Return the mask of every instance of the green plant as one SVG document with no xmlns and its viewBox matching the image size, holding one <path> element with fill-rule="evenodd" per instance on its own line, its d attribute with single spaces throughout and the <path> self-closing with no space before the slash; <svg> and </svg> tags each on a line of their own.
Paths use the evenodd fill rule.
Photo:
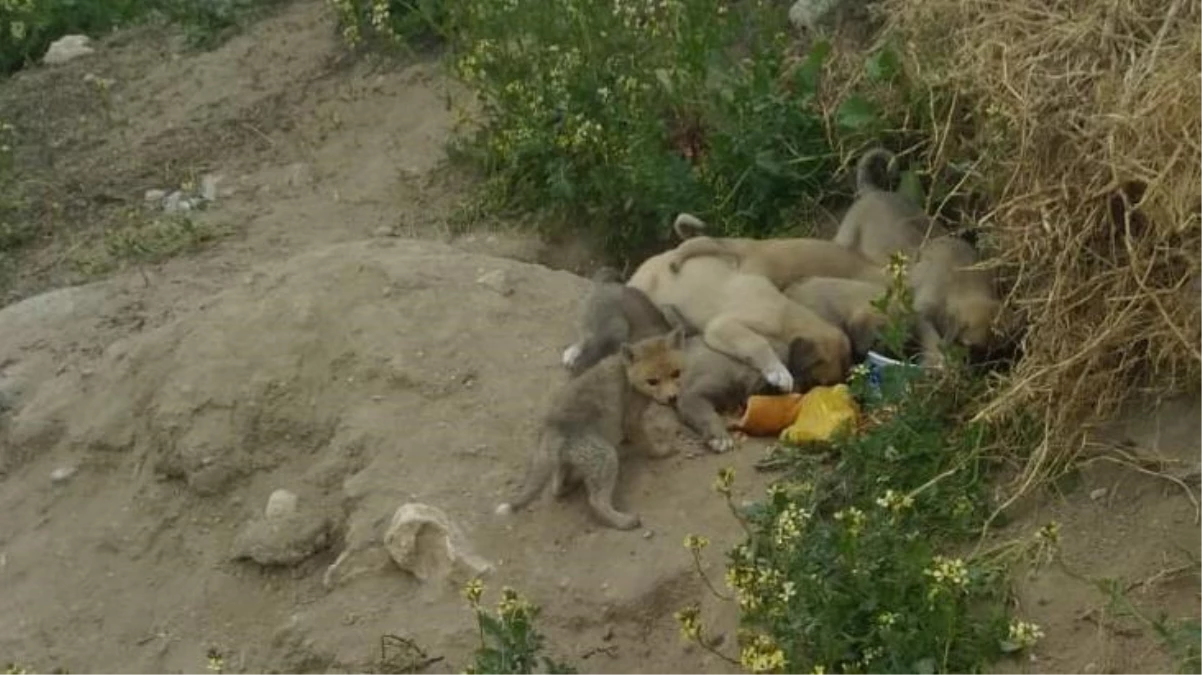
<svg viewBox="0 0 1202 675">
<path fill-rule="evenodd" d="M 139 263 L 154 263 L 197 248 L 210 242 L 218 236 L 218 232 L 213 228 L 197 222 L 184 215 L 169 215 L 151 219 L 131 216 L 129 224 L 106 232 L 105 237 L 105 249 L 111 257 L 118 260 Z"/>
<path fill-rule="evenodd" d="M 966 398 L 979 385 L 952 362 L 941 377 L 910 368 L 887 368 L 875 396 L 869 396 L 863 373 L 854 375 L 851 387 L 862 401 L 862 428 L 840 433 L 829 443 L 838 459 L 829 471 L 818 471 L 798 448 L 782 447 L 786 472 L 761 501 L 740 509 L 731 500 L 732 471 L 721 472 L 715 486 L 746 531 L 746 539 L 729 552 L 725 578 L 730 593 L 712 590 L 739 603 L 741 622 L 738 658 L 723 655 L 753 672 L 977 672 L 1004 653 L 1031 649 L 1043 634 L 1036 625 L 1009 617 L 1005 569 L 1016 559 L 1044 559 L 1055 538 L 1053 529 L 991 551 L 964 555 L 965 544 L 980 531 L 988 512 L 982 449 L 991 441 L 992 430 L 982 423 L 965 423 L 958 417 Z M 900 281 L 880 303 L 893 325 L 910 321 L 913 312 Z M 677 614 L 684 636 L 710 649 L 696 605 Z M 691 536 L 684 543 L 698 562 L 705 539 Z M 896 325 L 884 335 L 898 341 L 903 332 Z"/>
<path fill-rule="evenodd" d="M 352 47 L 365 43 L 410 47 L 415 45 L 434 44 L 441 42 L 448 18 L 446 7 L 447 0 L 327 0 L 338 18 L 343 39 Z"/>
<path fill-rule="evenodd" d="M 631 254 L 662 238 L 666 224 L 678 211 L 690 210 L 730 233 L 769 234 L 795 224 L 794 216 L 821 195 L 837 165 L 827 140 L 822 116 L 813 103 L 830 46 L 820 42 L 804 55 L 793 55 L 785 13 L 769 3 L 730 3 L 719 0 L 667 0 L 655 2 L 567 0 L 550 13 L 538 3 L 513 0 L 493 3 L 448 2 L 451 63 L 482 106 L 476 131 L 461 136 L 455 150 L 487 175 L 488 200 L 499 207 L 541 214 L 549 221 L 578 223 L 598 235 L 611 253 Z"/>
<path fill-rule="evenodd" d="M 464 589 L 464 596 L 475 613 L 480 637 L 480 645 L 475 652 L 473 664 L 465 670 L 470 673 L 533 673 L 540 665 L 546 673 L 575 673 L 576 670 L 543 654 L 545 639 L 536 629 L 535 623 L 541 608 L 530 603 L 511 588 L 502 588 L 501 597 L 494 612 L 490 612 L 479 604 L 484 592 L 484 585 L 478 580 L 472 580 Z"/>
</svg>

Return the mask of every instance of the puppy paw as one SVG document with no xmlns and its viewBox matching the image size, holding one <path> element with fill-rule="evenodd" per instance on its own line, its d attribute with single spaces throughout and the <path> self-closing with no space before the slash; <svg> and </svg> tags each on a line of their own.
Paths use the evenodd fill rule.
<svg viewBox="0 0 1202 675">
<path fill-rule="evenodd" d="M 570 369 L 574 368 L 575 364 L 582 354 L 582 347 L 578 344 L 573 344 L 564 350 L 561 361 L 564 367 Z"/>
<path fill-rule="evenodd" d="M 719 454 L 727 452 L 734 449 L 735 445 L 734 437 L 728 435 L 719 437 L 715 437 L 708 439 L 706 444 L 712 452 Z"/>
<path fill-rule="evenodd" d="M 792 392 L 794 385 L 794 380 L 792 375 L 784 365 L 777 364 L 763 371 L 763 376 L 768 383 L 774 387 L 784 392 Z"/>
<path fill-rule="evenodd" d="M 621 514 L 621 518 L 617 518 L 611 523 L 615 528 L 621 530 L 629 530 L 637 528 L 641 525 L 641 520 L 637 514 Z"/>
</svg>

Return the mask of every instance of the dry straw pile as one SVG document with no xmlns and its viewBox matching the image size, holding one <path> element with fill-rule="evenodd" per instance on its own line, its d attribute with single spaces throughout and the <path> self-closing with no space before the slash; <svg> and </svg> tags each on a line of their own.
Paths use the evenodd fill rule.
<svg viewBox="0 0 1202 675">
<path fill-rule="evenodd" d="M 1047 440 L 1027 465 L 1022 485 L 1027 487 L 1068 461 L 1082 445 L 1089 423 L 1101 420 L 1138 389 L 1162 393 L 1197 389 L 1202 372 L 1200 296 L 1200 137 L 1202 25 L 1198 0 L 884 0 L 889 32 L 900 39 L 909 76 L 944 91 L 958 91 L 971 132 L 960 144 L 970 146 L 994 207 L 985 223 L 1011 290 L 1008 304 L 1026 326 L 1023 360 L 982 412 L 1003 420 L 1023 409 L 1042 414 Z"/>
</svg>

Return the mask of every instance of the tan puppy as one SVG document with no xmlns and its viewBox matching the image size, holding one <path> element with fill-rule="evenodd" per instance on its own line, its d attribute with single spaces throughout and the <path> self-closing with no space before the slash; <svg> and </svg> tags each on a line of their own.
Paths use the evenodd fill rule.
<svg viewBox="0 0 1202 675">
<path fill-rule="evenodd" d="M 857 199 L 842 221 L 834 241 L 878 263 L 886 263 L 894 253 L 904 253 L 909 261 L 909 283 L 914 292 L 915 308 L 925 320 L 923 331 L 936 331 L 938 336 L 924 336 L 924 349 L 932 359 L 931 346 L 935 340 L 955 342 L 973 349 L 985 349 L 991 341 L 992 326 L 1000 311 L 1001 303 L 996 294 L 992 272 L 973 267 L 979 262 L 979 256 L 971 244 L 953 235 L 927 217 L 920 207 L 896 192 L 887 191 L 873 180 L 873 164 L 892 163 L 895 157 L 886 150 L 876 149 L 865 153 L 857 165 Z"/>
<path fill-rule="evenodd" d="M 889 180 L 896 174 L 895 156 L 887 150 L 878 148 L 866 152 L 857 163 L 856 199 L 843 218 L 833 241 L 850 250 L 858 252 L 871 261 L 882 265 L 887 263 L 893 253 L 900 251 L 912 259 L 924 242 L 931 238 L 947 235 L 946 230 L 927 216 L 921 207 L 903 195 L 892 191 L 874 179 L 873 172 L 883 164 Z"/>
<path fill-rule="evenodd" d="M 886 288 L 882 285 L 856 280 L 834 278 L 815 277 L 791 285 L 785 289 L 785 295 L 794 301 L 811 309 L 828 322 L 841 328 L 849 337 L 855 357 L 862 357 L 872 348 L 887 321 L 887 317 L 874 306 L 874 302 L 884 296 Z M 940 335 L 929 321 L 919 314 L 914 329 L 914 336 L 922 348 L 922 364 L 933 365 L 941 364 Z"/>
<path fill-rule="evenodd" d="M 808 309 L 791 301 L 766 277 L 740 272 L 725 257 L 694 257 L 682 264 L 676 273 L 671 268 L 675 250 L 648 258 L 630 278 L 627 285 L 642 291 L 659 307 L 672 306 L 686 322 L 699 328 L 706 343 L 715 350 L 754 367 L 770 384 L 784 391 L 793 391 L 795 380 L 770 340 L 789 345 L 798 351 L 798 361 L 807 362 L 810 379 L 817 384 L 833 384 L 843 380 L 850 366 L 851 348 L 846 334 Z"/>
<path fill-rule="evenodd" d="M 882 283 L 887 283 L 882 264 L 876 264 L 846 247 L 831 241 L 809 238 L 754 239 L 750 238 L 718 238 L 706 236 L 687 237 L 685 229 L 696 231 L 704 228 L 706 224 L 690 214 L 682 213 L 677 218 L 674 227 L 679 235 L 686 240 L 670 253 L 668 267 L 674 273 L 678 273 L 685 262 L 697 257 L 720 256 L 732 259 L 739 272 L 764 276 L 780 289 L 796 281 L 813 276 L 851 278 Z"/>
<path fill-rule="evenodd" d="M 992 327 L 1000 312 L 1001 302 L 996 295 L 994 273 L 990 270 L 976 268 L 978 254 L 970 244 L 956 237 L 949 235 L 928 241 L 920 250 L 918 259 L 910 268 L 910 283 L 914 291 L 914 306 L 919 315 L 929 320 L 943 340 L 960 344 L 971 349 L 982 350 L 992 343 Z"/>
</svg>

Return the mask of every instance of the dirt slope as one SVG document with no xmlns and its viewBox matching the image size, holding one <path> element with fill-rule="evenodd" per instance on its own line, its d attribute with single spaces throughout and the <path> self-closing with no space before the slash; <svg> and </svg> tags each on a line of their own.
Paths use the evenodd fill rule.
<svg viewBox="0 0 1202 675">
<path fill-rule="evenodd" d="M 395 508 L 417 500 L 444 509 L 464 528 L 477 551 L 499 567 L 489 583 L 510 583 L 548 605 L 548 623 L 563 649 L 601 647 L 606 626 L 628 638 L 613 658 L 588 664 L 599 669 L 668 669 L 682 657 L 674 641 L 647 654 L 637 645 L 675 631 L 669 615 L 697 589 L 681 539 L 697 528 L 730 538 L 733 524 L 708 485 L 724 459 L 712 456 L 631 462 L 619 499 L 644 515 L 645 532 L 623 533 L 596 527 L 580 500 L 543 504 L 506 520 L 491 511 L 519 478 L 534 437 L 534 421 L 562 375 L 556 357 L 570 337 L 570 314 L 586 282 L 567 273 L 412 240 L 387 239 L 322 248 L 264 269 L 253 281 L 216 293 L 193 312 L 73 358 L 46 360 L 47 345 L 28 330 L 31 314 L 44 326 L 57 318 L 54 335 L 82 333 L 121 314 L 121 302 L 86 302 L 106 287 L 85 287 L 25 301 L 0 312 L 0 361 L 14 393 L 4 446 L 5 478 L 0 491 L 6 593 L 0 599 L 0 651 L 16 660 L 80 670 L 196 670 L 210 645 L 237 656 L 236 668 L 369 668 L 381 633 L 406 634 L 459 665 L 476 635 L 453 583 L 421 583 L 389 563 L 325 589 L 324 571 L 344 545 L 377 542 Z M 231 562 L 232 539 L 276 488 L 290 489 L 336 523 L 332 547 L 294 570 L 264 571 L 252 562 Z M 513 292 L 507 296 L 476 278 L 499 269 Z M 50 474 L 60 467 L 78 467 L 74 476 L 56 484 Z M 671 415 L 662 415 L 664 438 L 672 439 Z M 689 668 L 713 667 L 696 656 Z M 745 472 L 752 452 L 737 457 Z"/>
<path fill-rule="evenodd" d="M 382 633 L 406 635 L 445 660 L 431 669 L 460 669 L 475 639 L 472 619 L 451 582 L 420 583 L 373 549 L 397 506 L 412 499 L 442 508 L 462 527 L 477 552 L 497 566 L 488 585 L 513 584 L 547 609 L 543 624 L 558 655 L 598 672 L 722 671 L 730 666 L 682 646 L 671 613 L 685 603 L 705 598 L 680 542 L 686 533 L 708 534 L 714 571 L 720 574 L 721 552 L 739 533 L 709 484 L 719 466 L 735 465 L 741 490 L 754 495 L 764 480 L 751 470 L 755 447 L 727 457 L 689 456 L 690 443 L 677 436 L 681 454 L 662 461 L 629 461 L 618 500 L 643 515 L 646 532 L 620 533 L 596 527 L 579 499 L 539 505 L 506 521 L 491 514 L 498 497 L 520 477 L 540 409 L 563 375 L 557 366 L 585 280 L 541 265 L 584 270 L 592 259 L 586 244 L 555 246 L 499 228 L 456 234 L 456 210 L 471 188 L 440 171 L 453 118 L 444 96 L 455 91 L 434 64 L 346 59 L 323 1 L 296 0 L 214 52 L 191 53 L 169 32 L 146 30 L 118 34 L 91 57 L 56 68 L 35 68 L 0 86 L 0 115 L 23 131 L 20 160 L 46 205 L 44 237 L 16 271 L 11 305 L 0 311 L 0 607 L 0 660 L 73 671 L 201 671 L 210 647 L 226 655 L 227 670 L 373 670 Z M 1123 467 L 1097 465 L 1075 489 L 1019 515 L 1005 534 L 1025 534 L 1051 517 L 1061 519 L 1066 550 L 1086 573 L 1154 581 L 1135 590 L 1144 608 L 1197 618 L 1198 575 L 1155 576 L 1200 550 L 1193 504 L 1177 486 Z M 1106 600 L 1089 587 L 1039 576 L 1020 591 L 1023 614 L 1044 624 L 1049 634 L 1032 669 L 1172 668 L 1153 630 L 1097 613 Z M 93 279 L 108 231 L 123 226 L 148 189 L 172 189 L 205 173 L 223 175 L 219 200 L 194 220 L 230 234 L 202 252 L 154 265 L 118 265 L 105 281 L 37 293 Z M 304 513 L 332 524 L 325 548 L 295 568 L 273 570 L 230 559 L 239 533 L 281 487 L 298 493 Z M 1182 410 L 1149 428 L 1114 432 L 1131 452 L 1167 456 L 1174 471 L 1198 462 L 1198 409 L 1189 401 Z M 730 609 L 705 601 L 705 612 L 732 641 Z M 476 280 L 499 269 L 508 295 Z M 327 569 L 347 547 L 357 553 L 333 576 Z M 658 416 L 662 439 L 677 434 L 669 415 Z M 103 99 L 87 74 L 112 81 Z M 56 469 L 73 469 L 66 480 L 51 480 Z M 1160 428 L 1174 424 L 1172 446 Z"/>
</svg>

